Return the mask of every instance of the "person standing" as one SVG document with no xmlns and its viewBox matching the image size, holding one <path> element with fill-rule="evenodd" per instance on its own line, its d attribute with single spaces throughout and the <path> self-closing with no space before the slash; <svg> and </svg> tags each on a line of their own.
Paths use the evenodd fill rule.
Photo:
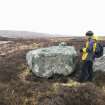
<svg viewBox="0 0 105 105">
<path fill-rule="evenodd" d="M 86 32 L 85 36 L 86 34 L 86 41 L 85 45 L 81 50 L 80 48 L 80 53 L 82 53 L 82 59 L 81 57 L 82 61 L 82 65 L 81 72 L 79 80 L 79 82 L 92 81 L 93 77 L 93 63 L 95 58 L 94 53 L 95 55 L 96 46 L 96 42 L 93 40 L 94 34 L 92 31 L 87 31 L 89 32 Z"/>
</svg>

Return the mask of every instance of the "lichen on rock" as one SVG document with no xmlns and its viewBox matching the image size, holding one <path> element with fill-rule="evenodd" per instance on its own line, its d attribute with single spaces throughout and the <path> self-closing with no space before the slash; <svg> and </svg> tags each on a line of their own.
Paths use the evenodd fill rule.
<svg viewBox="0 0 105 105">
<path fill-rule="evenodd" d="M 74 47 L 72 46 L 52 46 L 50 47 L 37 49 L 35 50 L 29 51 L 26 56 L 27 63 L 29 67 L 36 76 L 41 77 L 49 78 L 50 77 L 54 75 L 52 74 L 64 74 L 62 75 L 66 76 L 70 74 L 74 71 L 76 65 L 77 59 L 77 53 Z"/>
</svg>

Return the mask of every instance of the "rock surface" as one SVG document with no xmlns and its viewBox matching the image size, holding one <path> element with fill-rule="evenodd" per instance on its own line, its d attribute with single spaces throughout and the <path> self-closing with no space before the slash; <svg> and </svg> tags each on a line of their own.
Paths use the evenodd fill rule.
<svg viewBox="0 0 105 105">
<path fill-rule="evenodd" d="M 26 56 L 27 63 L 29 67 L 36 76 L 41 77 L 49 78 L 50 77 L 54 75 L 52 74 L 64 74 L 62 75 L 66 76 L 70 74 L 74 71 L 76 65 L 77 57 L 77 53 L 74 47 L 72 46 L 51 46 L 53 47 L 42 48 L 34 50 L 28 52 Z"/>
<path fill-rule="evenodd" d="M 98 58 L 96 58 L 93 66 L 95 72 L 96 71 L 101 71 L 105 72 L 105 46 L 104 49 L 104 55 L 102 57 Z"/>
<path fill-rule="evenodd" d="M 105 72 L 105 53 L 102 57 L 98 58 L 95 59 L 97 60 L 95 60 L 93 68 L 94 68 L 94 71 L 101 71 Z"/>
</svg>

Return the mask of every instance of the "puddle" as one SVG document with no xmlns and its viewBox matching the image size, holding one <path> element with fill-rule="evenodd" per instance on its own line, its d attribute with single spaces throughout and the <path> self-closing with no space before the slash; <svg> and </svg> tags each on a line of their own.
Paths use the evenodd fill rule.
<svg viewBox="0 0 105 105">
<path fill-rule="evenodd" d="M 7 44 L 13 41 L 0 41 L 0 44 Z"/>
</svg>

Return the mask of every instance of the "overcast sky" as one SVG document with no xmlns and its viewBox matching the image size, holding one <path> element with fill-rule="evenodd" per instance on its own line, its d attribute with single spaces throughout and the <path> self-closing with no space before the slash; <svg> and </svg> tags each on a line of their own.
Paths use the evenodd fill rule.
<svg viewBox="0 0 105 105">
<path fill-rule="evenodd" d="M 87 30 L 93 30 L 95 34 L 100 35 L 105 35 L 105 0 L 0 0 L 0 30 L 21 30 L 38 32 L 45 33 L 50 33 L 66 35 L 84 35 Z"/>
</svg>

